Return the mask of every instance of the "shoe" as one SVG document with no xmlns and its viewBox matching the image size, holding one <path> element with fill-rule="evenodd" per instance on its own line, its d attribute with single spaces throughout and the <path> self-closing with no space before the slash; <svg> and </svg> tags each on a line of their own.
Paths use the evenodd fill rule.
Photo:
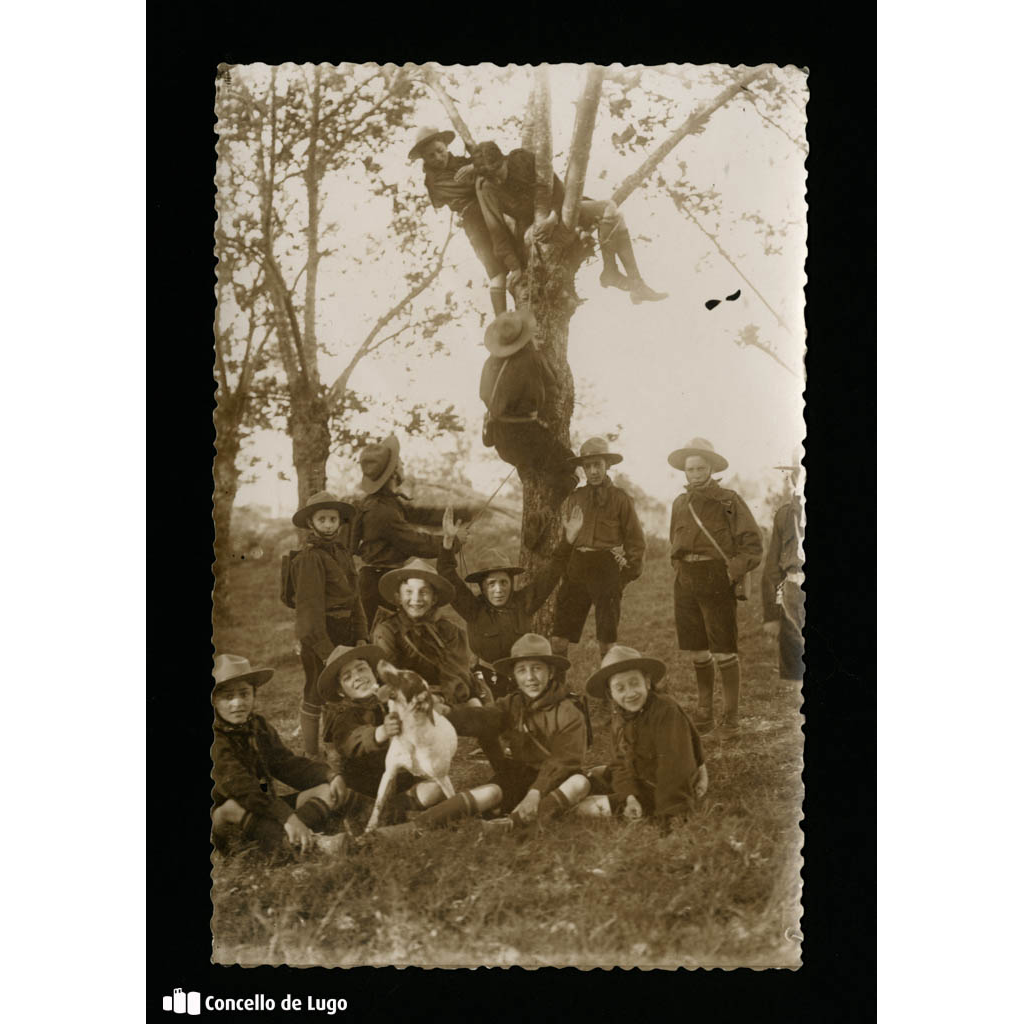
<svg viewBox="0 0 1024 1024">
<path fill-rule="evenodd" d="M 632 287 L 632 283 L 628 277 L 622 273 L 616 268 L 606 267 L 602 272 L 599 279 L 601 286 L 605 288 L 612 287 L 618 288 L 625 291 L 631 291 Z"/>
<path fill-rule="evenodd" d="M 314 835 L 315 848 L 321 852 L 325 853 L 332 856 L 341 856 L 345 854 L 349 841 L 349 836 L 345 833 L 340 833 L 330 836 L 319 834 Z"/>
<path fill-rule="evenodd" d="M 631 283 L 630 291 L 632 304 L 639 304 L 646 301 L 652 302 L 664 300 L 668 297 L 668 293 L 658 292 L 650 288 L 643 280 L 638 278 Z"/>
<path fill-rule="evenodd" d="M 736 712 L 729 713 L 727 712 L 724 716 L 717 729 L 716 732 L 724 737 L 729 737 L 737 735 L 740 730 L 738 719 Z"/>
</svg>

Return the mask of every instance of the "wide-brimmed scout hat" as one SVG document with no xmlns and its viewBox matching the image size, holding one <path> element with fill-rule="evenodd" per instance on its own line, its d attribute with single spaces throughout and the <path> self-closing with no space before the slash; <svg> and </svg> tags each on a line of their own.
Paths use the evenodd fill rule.
<svg viewBox="0 0 1024 1024">
<path fill-rule="evenodd" d="M 636 669 L 649 676 L 652 686 L 665 675 L 666 665 L 661 660 L 641 656 L 637 650 L 623 645 L 615 645 L 608 650 L 602 661 L 600 669 L 587 680 L 585 690 L 589 696 L 604 698 L 608 697 L 607 685 L 610 677 L 618 673 Z"/>
<path fill-rule="evenodd" d="M 447 146 L 455 139 L 455 132 L 450 130 L 442 130 L 431 126 L 429 127 L 422 127 L 417 131 L 415 143 L 409 152 L 408 158 L 411 162 L 420 157 L 420 152 L 423 146 L 436 138 L 441 138 Z"/>
<path fill-rule="evenodd" d="M 274 670 L 269 668 L 253 669 L 246 658 L 231 654 L 222 654 L 215 657 L 212 675 L 214 680 L 213 692 L 216 692 L 219 687 L 232 682 L 247 682 L 256 689 L 271 679 L 274 674 Z"/>
<path fill-rule="evenodd" d="M 317 681 L 317 687 L 320 697 L 326 702 L 337 700 L 340 695 L 340 674 L 347 665 L 356 660 L 365 660 L 375 673 L 378 661 L 385 657 L 385 651 L 373 644 L 353 647 L 337 646 L 329 656 Z"/>
<path fill-rule="evenodd" d="M 366 494 L 373 494 L 380 490 L 392 475 L 397 467 L 399 460 L 399 440 L 392 434 L 381 443 L 368 445 L 362 449 L 359 455 L 359 461 L 363 476 L 359 486 Z"/>
<path fill-rule="evenodd" d="M 356 511 L 352 505 L 342 501 L 329 491 L 321 491 L 312 495 L 303 506 L 298 509 L 292 517 L 292 521 L 295 526 L 301 528 L 309 528 L 309 520 L 315 512 L 325 509 L 334 509 L 339 511 L 343 522 L 349 520 Z"/>
<path fill-rule="evenodd" d="M 607 440 L 601 437 L 595 437 L 587 440 L 581 445 L 580 454 L 568 460 L 572 465 L 580 466 L 585 459 L 593 457 L 602 457 L 608 466 L 614 465 L 623 461 L 623 455 L 611 452 Z"/>
<path fill-rule="evenodd" d="M 512 645 L 510 657 L 496 660 L 493 665 L 494 670 L 499 674 L 513 679 L 515 662 L 522 660 L 538 660 L 546 663 L 557 669 L 568 669 L 571 663 L 568 659 L 553 654 L 550 642 L 543 636 L 533 633 L 525 633 Z"/>
<path fill-rule="evenodd" d="M 687 457 L 695 455 L 703 457 L 709 464 L 712 473 L 722 472 L 729 466 L 728 461 L 716 452 L 711 442 L 704 438 L 694 437 L 684 447 L 674 451 L 667 457 L 670 465 L 679 470 L 684 470 Z"/>
<path fill-rule="evenodd" d="M 454 596 L 454 589 L 450 583 L 432 569 L 428 563 L 421 559 L 413 559 L 405 565 L 381 575 L 378 586 L 380 594 L 391 604 L 399 605 L 398 590 L 401 584 L 410 579 L 421 579 L 433 587 L 437 596 L 437 607 L 450 603 Z"/>
<path fill-rule="evenodd" d="M 517 566 L 503 553 L 496 551 L 490 551 L 485 557 L 485 566 L 471 573 L 467 574 L 465 578 L 466 582 L 482 584 L 489 574 L 499 572 L 507 573 L 512 578 L 526 571 L 523 567 Z"/>
<path fill-rule="evenodd" d="M 787 471 L 802 470 L 801 457 L 802 459 L 802 451 L 799 446 L 793 449 L 791 460 L 789 465 L 778 465 L 773 467 L 773 469 Z"/>
<path fill-rule="evenodd" d="M 507 357 L 519 351 L 529 343 L 536 332 L 537 324 L 533 313 L 527 309 L 521 310 L 507 311 L 500 314 L 486 327 L 484 345 L 491 354 L 500 357 Z"/>
</svg>

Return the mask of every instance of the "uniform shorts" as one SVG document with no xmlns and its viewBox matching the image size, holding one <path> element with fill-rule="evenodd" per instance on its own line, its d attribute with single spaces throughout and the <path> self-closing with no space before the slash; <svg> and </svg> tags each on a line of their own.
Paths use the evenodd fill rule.
<svg viewBox="0 0 1024 1024">
<path fill-rule="evenodd" d="M 617 632 L 621 609 L 622 583 L 618 565 L 610 550 L 588 552 L 574 551 L 556 596 L 553 634 L 578 644 L 591 606 L 595 608 L 596 637 L 599 643 L 614 643 L 617 639 Z"/>
<path fill-rule="evenodd" d="M 675 619 L 678 643 L 680 650 L 697 651 L 707 650 L 713 653 L 738 653 L 737 604 L 724 562 L 716 560 L 689 562 L 677 561 L 674 589 Z"/>
<path fill-rule="evenodd" d="M 506 759 L 501 768 L 488 782 L 500 785 L 502 792 L 501 812 L 508 815 L 523 799 L 536 781 L 540 769 L 521 762 Z M 553 789 L 577 772 L 572 769 L 566 769 L 562 778 L 557 777 Z"/>
</svg>

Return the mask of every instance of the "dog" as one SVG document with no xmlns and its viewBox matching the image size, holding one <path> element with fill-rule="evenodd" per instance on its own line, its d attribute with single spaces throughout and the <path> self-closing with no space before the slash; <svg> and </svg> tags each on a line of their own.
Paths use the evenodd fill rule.
<svg viewBox="0 0 1024 1024">
<path fill-rule="evenodd" d="M 397 773 L 402 769 L 419 778 L 429 779 L 439 785 L 447 798 L 453 796 L 455 791 L 449 777 L 450 765 L 457 747 L 457 737 L 454 727 L 443 715 L 433 713 L 434 699 L 425 681 L 415 672 L 397 669 L 387 661 L 378 662 L 377 673 L 381 683 L 375 694 L 379 702 L 386 705 L 389 712 L 397 713 L 401 721 L 401 733 L 391 738 L 385 759 L 385 769 L 365 832 L 372 832 L 377 826 L 380 813 L 393 794 Z"/>
</svg>

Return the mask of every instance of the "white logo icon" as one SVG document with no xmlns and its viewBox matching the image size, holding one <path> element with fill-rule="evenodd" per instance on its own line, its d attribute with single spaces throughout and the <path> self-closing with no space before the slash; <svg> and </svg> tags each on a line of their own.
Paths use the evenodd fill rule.
<svg viewBox="0 0 1024 1024">
<path fill-rule="evenodd" d="M 201 999 L 199 992 L 193 991 L 186 993 L 180 988 L 174 988 L 172 996 L 164 996 L 162 1000 L 163 1011 L 172 1011 L 179 1014 L 199 1015 Z"/>
</svg>

